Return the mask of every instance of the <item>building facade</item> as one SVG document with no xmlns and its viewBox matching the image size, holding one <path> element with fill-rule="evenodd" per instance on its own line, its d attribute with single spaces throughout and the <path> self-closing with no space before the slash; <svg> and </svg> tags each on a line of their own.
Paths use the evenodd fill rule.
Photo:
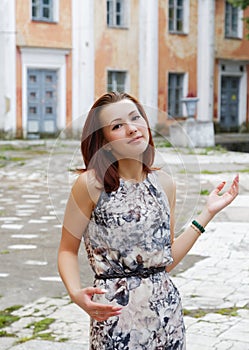
<svg viewBox="0 0 249 350">
<path fill-rule="evenodd" d="M 162 130 L 164 126 L 186 117 L 187 113 L 180 99 L 188 96 L 197 96 L 199 99 L 196 117 L 201 121 L 214 121 L 217 130 L 226 131 L 239 131 L 242 125 L 249 125 L 249 42 L 246 36 L 247 30 L 241 18 L 249 16 L 249 8 L 244 11 L 234 7 L 226 0 L 48 0 L 3 0 L 0 9 L 3 19 L 0 30 L 0 128 L 2 137 L 34 137 L 53 136 L 62 131 L 80 130 L 87 112 L 94 100 L 107 91 L 115 90 L 128 92 L 139 98 L 147 110 L 153 128 Z"/>
</svg>

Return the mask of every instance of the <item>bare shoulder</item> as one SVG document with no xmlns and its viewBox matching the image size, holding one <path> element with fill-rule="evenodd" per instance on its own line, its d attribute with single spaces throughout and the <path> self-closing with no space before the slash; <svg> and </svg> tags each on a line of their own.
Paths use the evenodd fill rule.
<svg viewBox="0 0 249 350">
<path fill-rule="evenodd" d="M 94 206 L 97 201 L 101 191 L 101 185 L 96 178 L 94 170 L 88 170 L 79 175 L 74 184 L 73 183 L 72 192 L 74 197 L 77 203 L 81 203 L 83 201 L 89 203 L 90 203 Z"/>
<path fill-rule="evenodd" d="M 168 198 L 170 205 L 173 205 L 175 200 L 176 185 L 174 180 L 169 174 L 162 170 L 157 170 L 158 179 Z"/>
</svg>

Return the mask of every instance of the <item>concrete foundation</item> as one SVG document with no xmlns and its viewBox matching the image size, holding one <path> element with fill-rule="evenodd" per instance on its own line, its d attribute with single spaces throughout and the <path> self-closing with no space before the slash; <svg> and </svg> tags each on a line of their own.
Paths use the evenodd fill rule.
<svg viewBox="0 0 249 350">
<path fill-rule="evenodd" d="M 175 124 L 170 126 L 169 130 L 170 132 L 170 141 L 173 146 L 182 147 L 192 147 L 196 148 L 201 147 L 211 147 L 215 145 L 214 131 L 214 127 L 213 122 L 205 122 L 197 121 L 193 119 L 189 119 L 189 120 Z"/>
</svg>

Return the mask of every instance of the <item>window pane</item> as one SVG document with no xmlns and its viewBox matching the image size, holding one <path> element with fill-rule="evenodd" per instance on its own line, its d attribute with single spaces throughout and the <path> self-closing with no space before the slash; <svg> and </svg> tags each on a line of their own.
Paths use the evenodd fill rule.
<svg viewBox="0 0 249 350">
<path fill-rule="evenodd" d="M 225 14 L 225 36 L 228 37 L 237 37 L 238 35 L 238 9 L 226 1 Z"/>
<path fill-rule="evenodd" d="M 182 32 L 183 30 L 183 22 L 181 21 L 177 21 L 177 27 L 176 25 L 177 31 Z"/>
<path fill-rule="evenodd" d="M 46 91 L 46 98 L 53 98 L 53 92 L 51 91 Z"/>
<path fill-rule="evenodd" d="M 125 90 L 125 84 L 126 74 L 125 72 L 109 71 L 108 74 L 108 85 L 107 87 L 108 91 L 115 91 L 124 92 Z"/>
<path fill-rule="evenodd" d="M 30 75 L 29 77 L 29 81 L 33 83 L 36 82 L 36 76 L 34 75 Z"/>
<path fill-rule="evenodd" d="M 116 1 L 116 12 L 119 13 L 121 12 L 121 2 L 120 1 Z"/>
<path fill-rule="evenodd" d="M 35 107 L 29 107 L 29 114 L 36 114 L 37 112 L 37 108 Z"/>
<path fill-rule="evenodd" d="M 121 16 L 120 15 L 116 15 L 116 25 L 120 26 L 121 24 Z"/>
<path fill-rule="evenodd" d="M 53 18 L 53 0 L 32 0 L 32 18 L 36 20 L 46 21 L 50 22 Z"/>
<path fill-rule="evenodd" d="M 181 100 L 183 95 L 183 74 L 177 74 L 171 73 L 169 74 L 168 93 L 168 112 L 169 116 L 174 117 L 181 117 L 182 115 L 182 104 Z"/>
<path fill-rule="evenodd" d="M 36 97 L 36 92 L 30 92 L 29 96 L 31 100 L 32 99 L 35 99 Z"/>
<path fill-rule="evenodd" d="M 46 114 L 52 114 L 53 110 L 52 107 L 46 107 Z"/>
<path fill-rule="evenodd" d="M 106 4 L 107 6 L 107 25 L 110 26 L 123 26 L 125 22 L 125 9 L 123 0 L 107 0 Z"/>
<path fill-rule="evenodd" d="M 107 0 L 107 24 L 111 26 L 113 25 L 113 0 Z"/>
<path fill-rule="evenodd" d="M 43 8 L 43 12 L 42 16 L 45 18 L 48 18 L 49 20 L 50 14 L 49 8 Z"/>
<path fill-rule="evenodd" d="M 173 8 L 169 8 L 169 19 L 172 20 L 174 19 L 174 9 Z"/>
<path fill-rule="evenodd" d="M 46 82 L 50 83 L 50 81 L 51 83 L 53 79 L 52 75 L 46 75 Z"/>
<path fill-rule="evenodd" d="M 36 6 L 32 6 L 32 18 L 34 18 L 38 17 L 38 14 L 37 11 L 38 13 L 37 8 Z"/>
</svg>

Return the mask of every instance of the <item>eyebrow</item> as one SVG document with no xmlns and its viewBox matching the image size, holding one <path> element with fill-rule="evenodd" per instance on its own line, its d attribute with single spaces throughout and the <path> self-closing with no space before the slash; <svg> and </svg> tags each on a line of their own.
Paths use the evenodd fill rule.
<svg viewBox="0 0 249 350">
<path fill-rule="evenodd" d="M 116 122 L 121 121 L 122 121 L 122 118 L 120 117 L 118 118 L 116 118 L 110 122 L 110 125 Z M 138 111 L 136 110 L 134 110 L 130 112 L 129 111 L 128 116 L 130 116 L 134 113 L 138 113 Z"/>
</svg>

